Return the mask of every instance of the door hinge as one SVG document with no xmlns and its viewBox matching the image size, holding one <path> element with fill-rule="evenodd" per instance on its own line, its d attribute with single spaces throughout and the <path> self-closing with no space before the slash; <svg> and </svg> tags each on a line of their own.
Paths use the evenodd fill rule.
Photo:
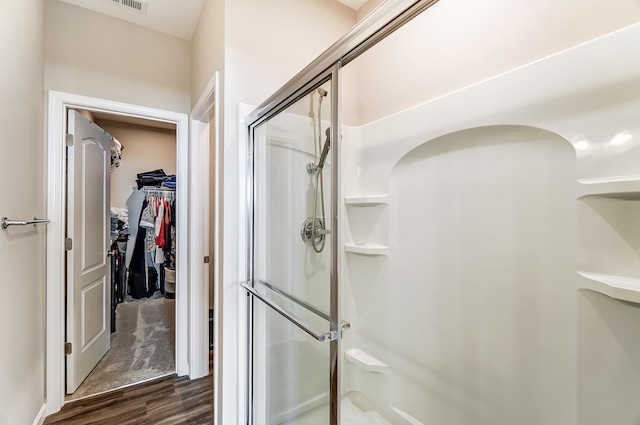
<svg viewBox="0 0 640 425">
<path fill-rule="evenodd" d="M 65 342 L 65 347 L 64 351 L 65 355 L 68 355 L 72 354 L 72 343 L 70 342 Z"/>
<path fill-rule="evenodd" d="M 66 238 L 65 241 L 65 250 L 68 251 L 72 250 L 72 244 L 73 246 L 72 239 L 73 238 Z"/>
<path fill-rule="evenodd" d="M 73 134 L 66 134 L 65 143 L 67 147 L 69 147 L 73 146 L 74 142 L 74 138 Z"/>
<path fill-rule="evenodd" d="M 204 259 L 204 263 L 207 264 L 210 262 L 210 258 L 209 256 L 205 256 Z"/>
</svg>

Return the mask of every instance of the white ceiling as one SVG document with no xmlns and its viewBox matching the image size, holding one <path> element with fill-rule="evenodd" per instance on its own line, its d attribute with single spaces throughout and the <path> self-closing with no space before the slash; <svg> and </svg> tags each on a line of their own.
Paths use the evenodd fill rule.
<svg viewBox="0 0 640 425">
<path fill-rule="evenodd" d="M 113 0 L 61 0 L 68 3 L 129 22 L 190 41 L 200 15 L 205 0 L 145 0 L 148 4 L 146 15 L 119 4 Z M 336 0 L 355 10 L 359 9 L 368 0 Z"/>
</svg>

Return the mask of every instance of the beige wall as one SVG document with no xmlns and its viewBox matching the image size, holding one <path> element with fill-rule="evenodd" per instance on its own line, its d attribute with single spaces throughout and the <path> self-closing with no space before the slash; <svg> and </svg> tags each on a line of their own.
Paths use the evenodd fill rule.
<svg viewBox="0 0 640 425">
<path fill-rule="evenodd" d="M 192 64 L 192 83 L 191 102 L 192 108 L 198 102 L 206 87 L 217 71 L 219 72 L 219 79 L 217 88 L 219 103 L 219 124 L 221 136 L 223 131 L 224 109 L 220 107 L 224 102 L 224 41 L 225 21 L 224 17 L 225 5 L 224 0 L 205 0 L 198 23 L 194 31 L 191 44 Z M 214 283 L 218 278 L 215 274 L 214 254 L 215 240 L 218 235 L 219 241 L 223 236 L 214 234 L 214 214 L 216 206 L 214 192 L 216 186 L 214 165 L 216 160 L 214 147 L 215 133 L 215 123 L 211 120 L 208 127 L 210 144 L 209 155 L 209 216 L 204 219 L 208 221 L 208 250 L 205 254 L 211 258 L 208 271 L 209 295 L 209 309 L 214 309 Z M 222 174 L 222 170 L 218 171 Z"/>
<path fill-rule="evenodd" d="M 219 132 L 223 135 L 224 109 L 220 107 L 224 102 L 224 67 L 225 59 L 224 55 L 225 29 L 225 0 L 205 0 L 198 23 L 194 31 L 191 44 L 192 63 L 191 68 L 191 106 L 194 107 L 202 95 L 208 84 L 218 70 L 219 74 L 219 80 L 216 89 L 218 93 L 219 104 Z M 214 283 L 217 278 L 215 274 L 215 265 L 213 260 L 215 241 L 214 225 L 215 197 L 213 192 L 216 186 L 214 165 L 216 160 L 213 145 L 215 138 L 215 123 L 211 121 L 209 127 L 209 138 L 210 142 L 209 157 L 210 170 L 209 175 L 209 186 L 210 190 L 209 203 L 209 217 L 204 218 L 208 221 L 209 230 L 208 253 L 211 259 L 209 266 L 209 308 L 214 309 Z M 223 170 L 219 170 L 221 175 Z"/>
<path fill-rule="evenodd" d="M 224 42 L 225 22 L 224 18 L 225 8 L 224 0 L 205 0 L 198 23 L 194 31 L 191 44 L 191 54 L 192 58 L 191 73 L 191 105 L 194 106 L 198 100 L 206 86 L 217 70 L 222 72 L 224 68 Z"/>
<path fill-rule="evenodd" d="M 228 1 L 226 15 L 226 59 L 227 89 L 233 89 L 233 98 L 229 99 L 230 105 L 241 102 L 257 105 L 283 85 L 310 62 L 346 33 L 355 24 L 356 13 L 351 9 L 337 2 L 328 2 L 324 0 L 310 0 L 303 2 L 292 0 L 274 0 L 259 2 L 244 0 Z"/>
<path fill-rule="evenodd" d="M 605 5 L 598 0 L 542 0 L 535 2 L 527 2 L 508 0 L 445 0 L 437 3 L 416 19 L 357 60 L 360 123 L 368 122 L 469 85 L 628 25 L 640 20 L 640 3 L 636 0 L 612 0 Z"/>
<path fill-rule="evenodd" d="M 185 113 L 190 112 L 190 74 L 191 54 L 189 42 L 110 17 L 96 13 L 56 0 L 45 0 L 45 89 L 59 91 Z"/>
<path fill-rule="evenodd" d="M 0 215 L 16 219 L 29 219 L 35 216 L 44 217 L 43 130 L 43 32 L 44 8 L 42 0 L 24 0 L 20 1 L 0 0 L 0 56 L 3 64 L 0 68 L 0 126 L 2 133 L 0 140 L 0 179 L 3 183 L 0 201 Z M 3 302 L 0 312 L 0 339 L 2 346 L 0 350 L 0 424 L 32 424 L 44 403 L 45 364 L 44 349 L 45 330 L 44 321 L 45 274 L 44 257 L 46 226 L 21 228 L 13 227 L 6 231 L 0 230 L 0 284 Z"/>
<path fill-rule="evenodd" d="M 120 166 L 111 173 L 111 207 L 126 208 L 126 201 L 131 194 L 132 188 L 136 186 L 135 180 L 138 173 L 162 168 L 168 175 L 176 174 L 176 137 L 175 130 L 155 128 L 140 125 L 103 120 L 99 120 L 95 123 L 111 134 L 122 143 L 124 147 Z"/>
</svg>

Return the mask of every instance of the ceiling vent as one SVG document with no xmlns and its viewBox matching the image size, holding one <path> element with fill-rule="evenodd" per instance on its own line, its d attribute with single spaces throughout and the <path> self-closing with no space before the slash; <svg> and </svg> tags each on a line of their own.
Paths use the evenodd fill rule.
<svg viewBox="0 0 640 425">
<path fill-rule="evenodd" d="M 140 13 L 146 15 L 147 11 L 148 2 L 145 0 L 110 0 L 111 3 L 117 4 L 126 9 Z"/>
</svg>

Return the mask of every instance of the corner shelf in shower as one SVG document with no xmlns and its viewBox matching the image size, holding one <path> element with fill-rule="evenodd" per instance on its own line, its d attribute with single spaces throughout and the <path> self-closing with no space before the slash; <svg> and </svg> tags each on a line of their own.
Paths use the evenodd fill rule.
<svg viewBox="0 0 640 425">
<path fill-rule="evenodd" d="M 615 299 L 636 303 L 640 303 L 640 279 L 627 277 L 578 271 L 578 274 L 584 278 L 578 285 L 578 289 L 588 289 L 605 295 Z"/>
<path fill-rule="evenodd" d="M 345 243 L 345 251 L 351 253 L 372 256 L 388 256 L 389 247 L 385 245 L 363 244 Z"/>
<path fill-rule="evenodd" d="M 578 198 L 585 196 L 599 196 L 622 199 L 635 200 L 640 200 L 640 176 L 622 176 L 620 177 L 599 178 L 583 179 L 579 179 Z"/>
<path fill-rule="evenodd" d="M 388 194 L 372 194 L 374 195 L 356 196 L 345 196 L 345 205 L 357 206 L 361 207 L 388 204 Z"/>
<path fill-rule="evenodd" d="M 363 350 L 353 348 L 345 351 L 345 358 L 356 365 L 369 372 L 382 373 L 388 368 L 387 364 L 370 354 Z"/>
</svg>

